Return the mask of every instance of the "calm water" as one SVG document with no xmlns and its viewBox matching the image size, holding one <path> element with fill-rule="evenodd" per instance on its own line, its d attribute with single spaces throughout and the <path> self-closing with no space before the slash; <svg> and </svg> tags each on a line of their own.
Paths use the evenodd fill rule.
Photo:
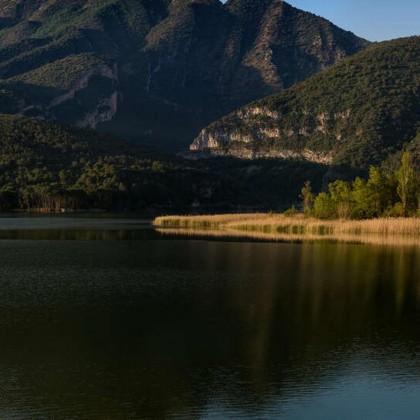
<svg viewBox="0 0 420 420">
<path fill-rule="evenodd" d="M 77 221 L 66 219 L 0 219 L 0 418 L 91 418 L 278 418 L 315 419 L 320 418 L 415 419 L 420 417 L 420 248 L 321 243 L 269 243 L 173 238 L 163 237 L 135 221 Z"/>
</svg>

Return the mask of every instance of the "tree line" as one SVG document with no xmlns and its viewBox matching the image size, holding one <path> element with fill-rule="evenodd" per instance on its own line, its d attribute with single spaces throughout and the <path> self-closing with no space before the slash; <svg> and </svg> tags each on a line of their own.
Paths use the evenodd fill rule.
<svg viewBox="0 0 420 420">
<path fill-rule="evenodd" d="M 419 182 L 419 174 L 415 172 L 412 155 L 408 152 L 404 152 L 399 169 L 395 171 L 388 171 L 371 165 L 368 179 L 357 178 L 350 182 L 339 180 L 329 184 L 327 192 L 322 192 L 317 195 L 313 193 L 310 181 L 306 182 L 301 191 L 302 204 L 305 215 L 323 219 L 368 219 L 380 217 L 406 217 L 420 215 L 419 206 L 420 191 Z"/>
</svg>

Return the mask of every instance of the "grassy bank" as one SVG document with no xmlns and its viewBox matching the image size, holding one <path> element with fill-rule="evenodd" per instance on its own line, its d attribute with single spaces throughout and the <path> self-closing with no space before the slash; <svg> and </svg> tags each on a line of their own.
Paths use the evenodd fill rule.
<svg viewBox="0 0 420 420">
<path fill-rule="evenodd" d="M 161 228 L 177 228 L 199 230 L 208 229 L 229 232 L 242 232 L 266 234 L 307 235 L 323 236 L 346 235 L 356 236 L 375 235 L 386 237 L 395 237 L 399 236 L 410 237 L 420 240 L 420 218 L 385 218 L 366 220 L 321 220 L 305 217 L 301 215 L 290 217 L 274 214 L 227 214 L 225 215 L 197 216 L 171 216 L 159 217 L 154 220 L 154 226 Z"/>
</svg>

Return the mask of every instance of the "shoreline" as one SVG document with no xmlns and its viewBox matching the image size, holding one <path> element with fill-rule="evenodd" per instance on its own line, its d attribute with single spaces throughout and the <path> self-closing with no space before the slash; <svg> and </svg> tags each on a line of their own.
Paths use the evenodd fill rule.
<svg viewBox="0 0 420 420">
<path fill-rule="evenodd" d="M 398 238 L 406 240 L 415 245 L 420 245 L 420 218 L 386 218 L 363 220 L 324 220 L 309 218 L 299 215 L 293 217 L 276 214 L 249 213 L 251 214 L 231 214 L 200 216 L 167 216 L 157 217 L 153 222 L 154 227 L 163 233 L 168 232 L 174 233 L 178 232 L 190 235 L 202 235 L 207 232 L 214 236 L 224 236 L 264 238 L 271 239 L 294 239 L 299 240 L 312 239 L 316 240 L 327 239 L 351 242 L 397 242 Z"/>
</svg>

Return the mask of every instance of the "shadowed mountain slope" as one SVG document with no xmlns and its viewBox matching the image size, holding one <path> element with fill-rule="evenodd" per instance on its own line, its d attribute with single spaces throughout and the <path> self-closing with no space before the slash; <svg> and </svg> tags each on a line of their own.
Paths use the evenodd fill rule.
<svg viewBox="0 0 420 420">
<path fill-rule="evenodd" d="M 175 149 L 185 147 L 199 129 L 215 119 L 250 101 L 272 94 L 290 86 L 367 47 L 367 42 L 321 18 L 299 10 L 280 0 L 230 0 L 225 4 L 215 0 L 0 0 L 0 111 L 45 118 L 83 127 L 97 127 Z"/>
</svg>

